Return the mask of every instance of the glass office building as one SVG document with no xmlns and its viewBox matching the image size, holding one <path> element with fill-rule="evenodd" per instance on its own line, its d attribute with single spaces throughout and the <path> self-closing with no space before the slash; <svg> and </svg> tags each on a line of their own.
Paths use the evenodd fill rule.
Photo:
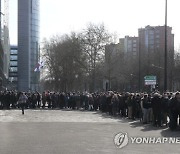
<svg viewBox="0 0 180 154">
<path fill-rule="evenodd" d="M 23 91 L 27 91 L 31 90 L 34 91 L 39 89 L 39 80 L 40 76 L 39 72 L 34 72 L 39 60 L 39 0 L 18 0 L 18 90 Z"/>
</svg>

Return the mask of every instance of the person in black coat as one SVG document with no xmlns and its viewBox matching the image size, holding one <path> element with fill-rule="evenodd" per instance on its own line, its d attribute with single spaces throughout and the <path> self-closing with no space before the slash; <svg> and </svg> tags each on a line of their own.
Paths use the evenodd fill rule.
<svg viewBox="0 0 180 154">
<path fill-rule="evenodd" d="M 35 92 L 37 93 L 37 107 L 40 108 L 41 106 L 41 96 L 39 92 Z"/>
<path fill-rule="evenodd" d="M 161 94 L 155 93 L 151 101 L 152 103 L 153 117 L 154 117 L 153 120 L 153 126 L 161 127 L 161 119 L 162 111 L 162 107 L 160 95 Z"/>
<path fill-rule="evenodd" d="M 149 122 L 150 116 L 151 101 L 146 93 L 142 99 L 142 103 L 143 115 L 143 124 L 147 124 Z"/>
<path fill-rule="evenodd" d="M 166 125 L 167 127 L 167 118 L 169 111 L 169 101 L 168 94 L 166 93 L 164 93 L 162 99 L 162 123 Z"/>
<path fill-rule="evenodd" d="M 135 110 L 136 112 L 135 113 L 136 115 L 135 116 L 136 118 L 140 118 L 141 121 L 142 119 L 143 113 L 142 112 L 141 103 L 141 99 L 140 94 L 137 94 L 134 101 L 135 101 L 135 104 L 134 104 L 136 108 Z"/>
<path fill-rule="evenodd" d="M 170 112 L 170 120 L 169 127 L 171 130 L 175 130 L 177 127 L 177 120 L 179 115 L 180 117 L 180 94 L 178 91 L 175 95 L 175 97 L 171 99 L 169 106 Z"/>
</svg>

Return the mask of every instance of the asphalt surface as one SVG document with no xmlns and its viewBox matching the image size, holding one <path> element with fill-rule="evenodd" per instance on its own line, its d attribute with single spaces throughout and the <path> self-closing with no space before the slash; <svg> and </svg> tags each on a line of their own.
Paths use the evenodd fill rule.
<svg viewBox="0 0 180 154">
<path fill-rule="evenodd" d="M 106 114 L 103 114 L 99 112 L 77 111 L 48 110 L 26 110 L 25 115 L 21 115 L 21 110 L 0 110 L 0 154 L 87 154 L 99 154 L 103 153 L 108 154 L 117 154 L 121 153 L 136 154 L 152 154 L 156 153 L 160 154 L 171 153 L 180 153 L 180 144 L 176 143 L 172 144 L 167 143 L 161 144 L 132 144 L 131 142 L 125 147 L 121 149 L 117 148 L 114 143 L 114 138 L 117 133 L 122 132 L 124 133 L 127 132 L 128 136 L 135 137 L 180 137 L 180 131 L 172 132 L 166 127 L 160 128 L 156 128 L 149 125 L 143 125 L 138 121 L 133 121 L 126 119 L 114 118 Z"/>
</svg>

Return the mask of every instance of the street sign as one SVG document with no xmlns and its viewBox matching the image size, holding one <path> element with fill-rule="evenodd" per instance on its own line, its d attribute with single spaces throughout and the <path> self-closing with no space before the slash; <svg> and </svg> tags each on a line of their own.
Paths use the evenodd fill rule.
<svg viewBox="0 0 180 154">
<path fill-rule="evenodd" d="M 145 81 L 145 85 L 156 85 L 156 81 Z"/>
<path fill-rule="evenodd" d="M 145 83 L 145 85 L 156 85 L 157 78 L 155 77 L 157 76 L 146 76 L 144 77 Z"/>
<path fill-rule="evenodd" d="M 148 80 L 155 80 L 156 82 L 156 76 L 146 76 L 144 77 L 145 81 Z"/>
</svg>

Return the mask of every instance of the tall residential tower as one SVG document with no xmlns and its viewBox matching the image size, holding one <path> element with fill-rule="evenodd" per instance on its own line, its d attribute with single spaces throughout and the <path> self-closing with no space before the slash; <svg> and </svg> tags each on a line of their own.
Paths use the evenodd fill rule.
<svg viewBox="0 0 180 154">
<path fill-rule="evenodd" d="M 141 75 L 141 84 L 145 83 L 144 82 L 144 76 L 149 75 L 153 75 L 157 76 L 157 82 L 160 89 L 163 89 L 164 85 L 164 61 L 165 41 L 165 26 L 147 26 L 144 28 L 140 28 L 138 31 L 140 44 L 139 45 L 140 60 L 141 66 L 140 65 Z M 167 26 L 167 45 L 168 57 L 167 61 L 168 65 L 167 71 L 168 69 L 168 90 L 172 90 L 174 64 L 174 35 L 172 32 L 172 27 Z"/>
</svg>

